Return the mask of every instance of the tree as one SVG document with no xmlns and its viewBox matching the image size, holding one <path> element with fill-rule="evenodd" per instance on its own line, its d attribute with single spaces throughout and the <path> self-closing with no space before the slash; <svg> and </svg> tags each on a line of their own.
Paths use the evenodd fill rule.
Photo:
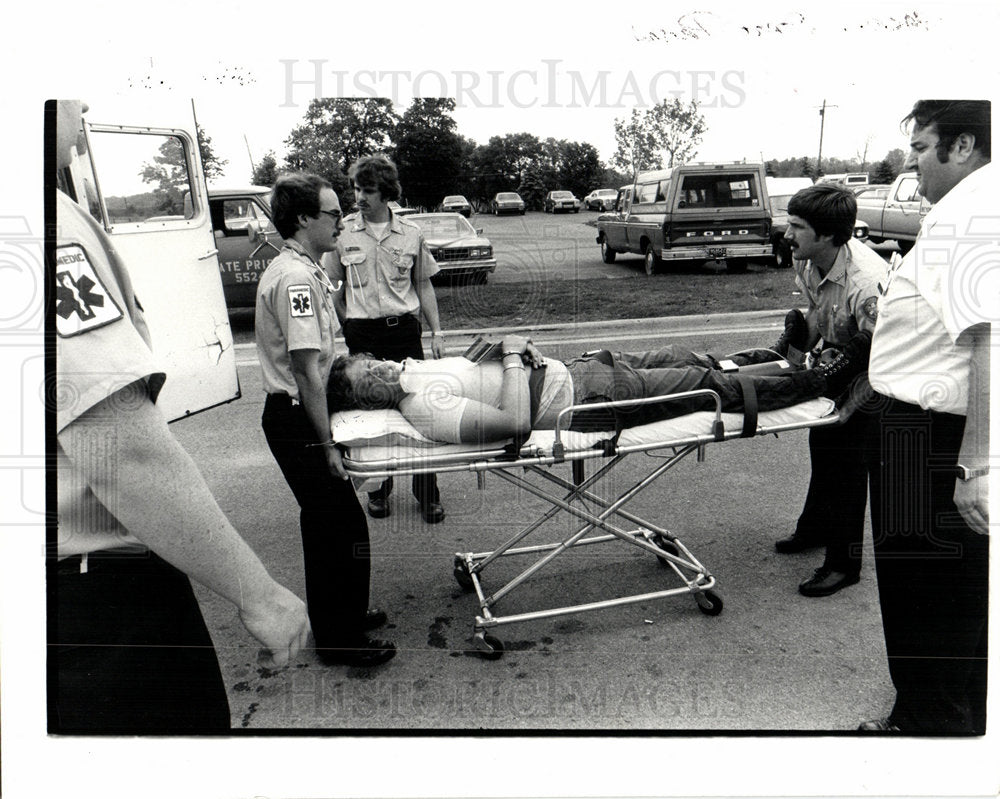
<svg viewBox="0 0 1000 799">
<path fill-rule="evenodd" d="M 526 168 L 521 183 L 515 188 L 529 210 L 542 210 L 545 196 L 549 190 L 547 187 L 552 184 L 547 183 L 543 174 L 544 168 L 540 165 L 533 165 Z"/>
<path fill-rule="evenodd" d="M 560 171 L 560 187 L 574 192 L 576 196 L 581 198 L 593 189 L 601 186 L 604 172 L 597 150 L 590 143 L 572 142 L 563 142 L 562 147 Z"/>
<path fill-rule="evenodd" d="M 491 137 L 488 143 L 478 148 L 472 159 L 475 165 L 479 196 L 485 198 L 502 191 L 515 191 L 520 184 L 525 170 L 537 162 L 542 152 L 542 146 L 538 138 L 531 134 L 524 132 Z"/>
<path fill-rule="evenodd" d="M 678 97 L 670 101 L 665 100 L 641 113 L 636 107 L 628 118 L 616 119 L 614 124 L 617 149 L 612 159 L 613 164 L 631 172 L 634 177 L 639 171 L 663 168 L 665 154 L 668 168 L 679 165 L 693 158 L 707 128 L 703 117 L 698 111 L 697 101 L 691 100 L 686 106 Z"/>
<path fill-rule="evenodd" d="M 199 124 L 197 127 L 197 134 L 202 165 L 206 181 L 210 182 L 224 175 L 224 167 L 229 163 L 227 159 L 220 159 L 214 152 L 211 138 Z"/>
<path fill-rule="evenodd" d="M 291 169 L 309 169 L 327 177 L 346 174 L 351 164 L 360 157 L 386 150 L 398 120 L 389 99 L 322 98 L 311 100 L 302 123 L 292 130 L 285 142 L 289 149 L 285 161 Z"/>
<path fill-rule="evenodd" d="M 646 112 L 652 144 L 654 148 L 664 151 L 667 155 L 667 166 L 671 167 L 685 163 L 697 154 L 697 149 L 707 128 L 704 118 L 698 111 L 698 102 L 692 99 L 686 106 L 678 97 L 671 101 L 663 100 Z"/>
<path fill-rule="evenodd" d="M 634 108 L 628 118 L 614 120 L 616 150 L 612 158 L 612 164 L 621 168 L 631 175 L 632 179 L 642 170 L 657 169 L 662 168 L 662 161 L 655 149 L 647 115 Z"/>
<path fill-rule="evenodd" d="M 457 193 L 467 150 L 464 140 L 456 132 L 456 123 L 450 115 L 455 109 L 455 100 L 448 98 L 415 98 L 395 129 L 393 155 L 399 170 L 400 179 L 407 201 L 411 204 L 427 207 L 435 207 L 446 194 Z"/>
<path fill-rule="evenodd" d="M 273 186 L 277 178 L 277 164 L 275 155 L 273 151 L 268 151 L 263 157 L 253 170 L 250 181 L 252 185 L 269 186 Z"/>
</svg>

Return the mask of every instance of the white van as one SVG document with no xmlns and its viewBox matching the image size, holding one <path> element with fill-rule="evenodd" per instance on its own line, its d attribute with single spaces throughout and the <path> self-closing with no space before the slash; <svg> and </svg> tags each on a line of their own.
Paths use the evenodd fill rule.
<svg viewBox="0 0 1000 799">
<path fill-rule="evenodd" d="M 157 403 L 171 421 L 240 397 L 233 340 L 222 290 L 217 249 L 210 218 L 208 198 L 190 103 L 175 106 L 159 101 L 153 106 L 128 105 L 116 110 L 94 103 L 83 122 L 89 152 L 74 156 L 72 164 L 58 175 L 58 187 L 87 210 L 107 232 L 127 267 L 150 330 L 153 351 L 168 377 Z"/>
</svg>

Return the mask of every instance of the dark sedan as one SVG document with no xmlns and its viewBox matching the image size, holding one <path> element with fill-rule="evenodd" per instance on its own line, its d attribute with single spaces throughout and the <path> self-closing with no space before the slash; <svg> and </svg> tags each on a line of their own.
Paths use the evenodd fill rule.
<svg viewBox="0 0 1000 799">
<path fill-rule="evenodd" d="M 451 195 L 445 197 L 441 205 L 441 212 L 454 212 L 459 213 L 467 218 L 471 216 L 472 212 L 472 206 L 464 196 L 460 195 Z"/>
</svg>

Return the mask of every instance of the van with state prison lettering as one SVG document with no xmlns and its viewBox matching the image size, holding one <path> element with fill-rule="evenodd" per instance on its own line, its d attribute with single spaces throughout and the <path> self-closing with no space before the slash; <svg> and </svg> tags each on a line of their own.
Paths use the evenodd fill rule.
<svg viewBox="0 0 1000 799">
<path fill-rule="evenodd" d="M 254 307 L 258 282 L 265 269 L 281 250 L 283 242 L 271 220 L 270 198 L 271 188 L 261 186 L 223 186 L 209 185 L 208 190 L 210 210 L 216 245 L 219 252 L 219 264 L 227 308 Z"/>
<path fill-rule="evenodd" d="M 729 272 L 744 272 L 751 259 L 767 259 L 772 253 L 770 241 L 771 211 L 763 163 L 686 163 L 671 169 L 640 173 L 632 184 L 620 189 L 614 212 L 599 216 L 597 240 L 605 263 L 614 263 L 617 254 L 629 252 L 643 255 L 645 273 L 652 276 L 668 262 L 687 260 L 722 261 Z"/>
</svg>

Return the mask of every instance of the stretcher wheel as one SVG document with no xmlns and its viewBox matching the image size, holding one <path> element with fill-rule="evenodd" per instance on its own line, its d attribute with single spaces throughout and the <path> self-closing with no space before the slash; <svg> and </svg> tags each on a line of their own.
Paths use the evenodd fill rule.
<svg viewBox="0 0 1000 799">
<path fill-rule="evenodd" d="M 459 586 L 465 590 L 471 590 L 473 587 L 473 582 L 466 565 L 465 561 L 460 557 L 455 557 L 454 562 L 453 574 Z"/>
<path fill-rule="evenodd" d="M 708 590 L 696 595 L 699 609 L 705 614 L 711 616 L 719 615 L 723 609 L 723 601 L 717 594 L 710 590 Z"/>
<path fill-rule="evenodd" d="M 680 551 L 676 544 L 660 535 L 656 534 L 652 536 L 651 541 L 654 545 L 675 556 L 679 556 Z M 657 558 L 662 565 L 668 565 L 668 559 L 658 555 Z"/>
<path fill-rule="evenodd" d="M 477 654 L 484 659 L 489 660 L 497 660 L 501 658 L 504 651 L 504 647 L 501 640 L 487 633 L 475 636 L 475 642 L 477 650 Z"/>
</svg>

